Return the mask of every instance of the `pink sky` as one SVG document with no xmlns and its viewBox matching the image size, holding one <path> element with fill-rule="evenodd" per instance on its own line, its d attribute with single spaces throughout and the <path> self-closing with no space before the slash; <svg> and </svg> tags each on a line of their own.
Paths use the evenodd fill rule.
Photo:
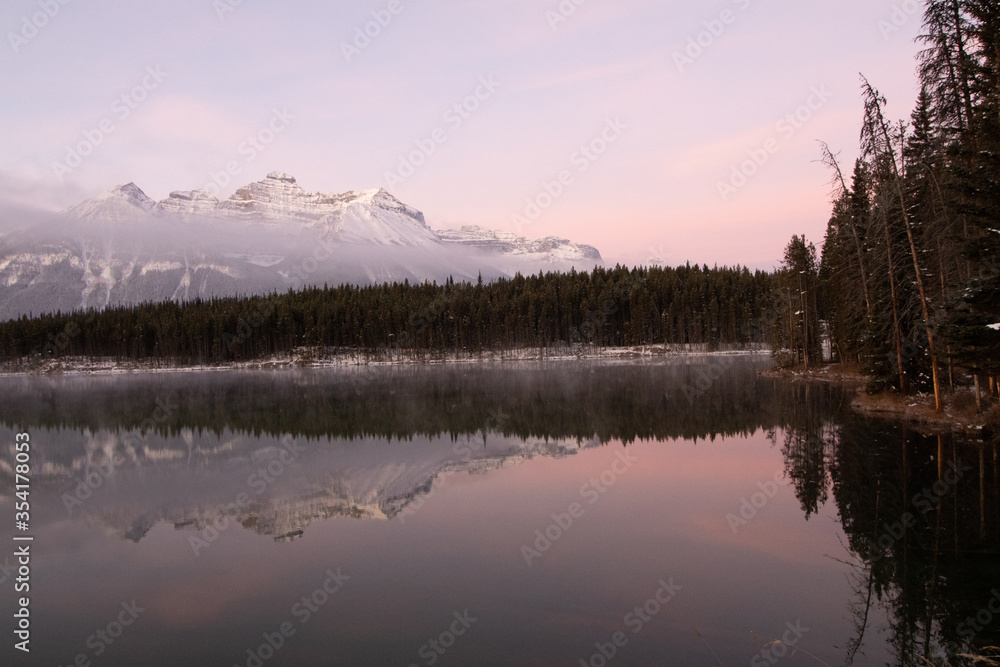
<svg viewBox="0 0 1000 667">
<path fill-rule="evenodd" d="M 746 0 L 687 2 L 589 0 L 562 17 L 559 1 L 515 0 L 421 3 L 381 1 L 264 3 L 247 1 L 224 13 L 211 0 L 153 0 L 127 12 L 108 0 L 61 5 L 57 14 L 42 21 L 33 0 L 13 0 L 0 7 L 0 23 L 7 37 L 0 63 L 5 92 L 0 108 L 5 137 L 0 154 L 0 199 L 54 210 L 132 180 L 157 200 L 176 190 L 204 187 L 232 161 L 240 170 L 222 194 L 277 169 L 293 174 L 306 189 L 333 192 L 381 186 L 425 213 L 433 228 L 475 224 L 536 237 L 556 235 L 597 246 L 609 263 L 696 262 L 771 267 L 792 234 L 804 233 L 819 246 L 829 212 L 829 174 L 818 162 L 818 139 L 841 151 L 848 170 L 855 159 L 861 109 L 858 73 L 862 71 L 888 96 L 891 116 L 908 119 L 916 91 L 915 61 L 922 3 L 863 0 L 820 3 Z M 53 166 L 106 120 L 114 126 L 76 168 L 62 174 Z M 718 189 L 752 153 L 768 159 L 725 201 Z M 277 108 L 294 118 L 271 138 L 265 131 Z M 399 179 L 400 158 L 412 159 L 413 174 Z M 579 147 L 592 142 L 603 154 L 585 157 Z M 245 142 L 254 134 L 270 140 L 256 148 Z M 531 200 L 541 205 L 536 219 L 527 217 Z M 617 120 L 617 129 L 599 140 L 608 122 Z M 148 79 L 149 68 L 161 68 L 162 80 Z M 374 36 L 367 43 L 356 35 L 367 28 Z M 801 121 L 778 123 L 799 111 Z"/>
</svg>

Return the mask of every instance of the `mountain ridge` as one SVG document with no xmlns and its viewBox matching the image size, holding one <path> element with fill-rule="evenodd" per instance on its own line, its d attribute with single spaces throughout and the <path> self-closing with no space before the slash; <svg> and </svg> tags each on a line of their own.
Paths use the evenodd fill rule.
<svg viewBox="0 0 1000 667">
<path fill-rule="evenodd" d="M 544 271 L 590 270 L 604 263 L 596 248 L 556 237 L 534 240 L 470 225 L 456 230 L 433 230 L 422 213 L 381 188 L 334 193 L 308 192 L 288 173 L 272 172 L 263 179 L 240 187 L 223 201 L 204 190 L 174 191 L 158 203 L 131 181 L 65 209 L 49 227 L 38 226 L 0 237 L 0 321 L 24 315 L 135 304 L 140 302 L 255 295 L 316 285 L 352 283 L 475 281 L 480 276 L 488 280 Z"/>
</svg>

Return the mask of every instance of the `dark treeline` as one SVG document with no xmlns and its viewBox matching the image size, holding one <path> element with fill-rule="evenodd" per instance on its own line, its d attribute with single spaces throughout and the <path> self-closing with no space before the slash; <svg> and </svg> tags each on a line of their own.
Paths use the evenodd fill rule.
<svg viewBox="0 0 1000 667">
<path fill-rule="evenodd" d="M 864 108 L 859 157 L 852 169 L 824 145 L 824 156 L 834 175 L 835 201 L 819 264 L 801 239 L 793 240 L 786 255 L 786 268 L 802 272 L 821 294 L 814 304 L 790 304 L 797 310 L 805 309 L 809 324 L 800 322 L 793 343 L 816 355 L 817 340 L 808 332 L 820 319 L 829 322 L 834 356 L 860 365 L 872 379 L 872 389 L 933 390 L 936 396 L 961 370 L 974 375 L 976 382 L 1000 374 L 1000 332 L 988 326 L 1000 322 L 1000 81 L 1000 5 L 994 0 L 929 0 L 924 19 L 923 50 L 919 58 L 921 92 L 910 122 L 893 122 L 885 116 L 886 100 L 867 79 L 861 79 Z"/>
<path fill-rule="evenodd" d="M 447 281 L 446 285 L 397 283 L 362 287 L 343 285 L 258 297 L 159 303 L 0 322 L 0 359 L 8 361 L 35 357 L 85 356 L 130 360 L 166 360 L 184 363 L 216 363 L 267 358 L 306 347 L 376 351 L 390 349 L 425 351 L 484 351 L 580 344 L 623 346 L 654 344 L 696 344 L 712 348 L 766 343 L 772 275 L 743 268 L 709 268 L 695 265 L 676 268 L 597 269 L 589 273 L 550 273 L 475 284 Z"/>
<path fill-rule="evenodd" d="M 226 439 L 233 434 L 275 438 L 279 437 L 410 440 L 416 437 L 474 437 L 491 433 L 523 439 L 635 440 L 706 439 L 749 435 L 759 430 L 789 427 L 799 405 L 811 405 L 828 420 L 843 392 L 837 387 L 800 385 L 757 377 L 757 371 L 769 365 L 765 358 L 698 356 L 673 363 L 608 365 L 595 362 L 497 367 L 492 365 L 415 367 L 407 365 L 334 369 L 309 369 L 286 373 L 244 373 L 235 382 L 231 374 L 206 373 L 153 376 L 46 378 L 31 377 L 11 378 L 0 414 L 0 423 L 10 429 L 137 433 L 151 442 L 168 441 L 184 447 L 177 439 L 186 429 Z"/>
<path fill-rule="evenodd" d="M 969 654 L 992 654 L 1000 639 L 993 612 L 983 623 L 984 611 L 994 602 L 1000 574 L 1000 474 L 996 446 L 953 435 L 923 435 L 904 427 L 843 412 L 835 426 L 803 403 L 798 423 L 776 434 L 786 461 L 786 470 L 807 517 L 832 499 L 845 534 L 845 562 L 854 566 L 850 578 L 854 594 L 849 609 L 856 633 L 848 644 L 845 665 L 863 661 L 866 640 L 877 641 L 883 626 L 882 613 L 888 614 L 887 638 L 900 667 L 995 664 Z"/>
</svg>

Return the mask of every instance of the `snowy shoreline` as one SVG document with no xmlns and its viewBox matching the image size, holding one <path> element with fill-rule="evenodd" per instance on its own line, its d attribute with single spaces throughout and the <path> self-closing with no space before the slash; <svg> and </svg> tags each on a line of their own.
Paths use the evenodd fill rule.
<svg viewBox="0 0 1000 667">
<path fill-rule="evenodd" d="M 298 368 L 341 368 L 521 362 L 543 362 L 600 361 L 623 362 L 690 357 L 770 357 L 770 348 L 709 350 L 703 345 L 652 345 L 646 346 L 603 348 L 584 346 L 548 348 L 525 348 L 513 350 L 434 354 L 423 351 L 385 350 L 369 353 L 355 350 L 322 352 L 307 348 L 296 349 L 292 354 L 258 360 L 212 365 L 165 362 L 156 360 L 119 362 L 112 359 L 73 357 L 45 360 L 7 362 L 0 365 L 0 377 L 67 375 L 108 375 L 271 370 Z"/>
</svg>

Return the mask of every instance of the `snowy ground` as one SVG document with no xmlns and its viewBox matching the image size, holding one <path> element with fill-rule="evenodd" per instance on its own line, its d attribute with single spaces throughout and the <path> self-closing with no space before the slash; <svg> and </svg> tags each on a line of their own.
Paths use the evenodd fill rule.
<svg viewBox="0 0 1000 667">
<path fill-rule="evenodd" d="M 292 354 L 255 361 L 215 365 L 186 365 L 172 362 L 136 361 L 119 362 L 112 359 L 74 357 L 46 360 L 12 362 L 0 366 L 0 376 L 101 374 L 105 375 L 139 373 L 163 373 L 295 368 L 323 368 L 431 364 L 464 364 L 506 362 L 539 361 L 603 360 L 612 362 L 687 356 L 770 356 L 770 350 L 765 348 L 719 350 L 711 351 L 700 345 L 653 345 L 647 346 L 604 348 L 589 346 L 571 346 L 556 348 L 537 348 L 497 351 L 432 353 L 398 349 L 389 349 L 370 353 L 354 350 L 322 350 L 311 348 L 299 348 Z"/>
</svg>

